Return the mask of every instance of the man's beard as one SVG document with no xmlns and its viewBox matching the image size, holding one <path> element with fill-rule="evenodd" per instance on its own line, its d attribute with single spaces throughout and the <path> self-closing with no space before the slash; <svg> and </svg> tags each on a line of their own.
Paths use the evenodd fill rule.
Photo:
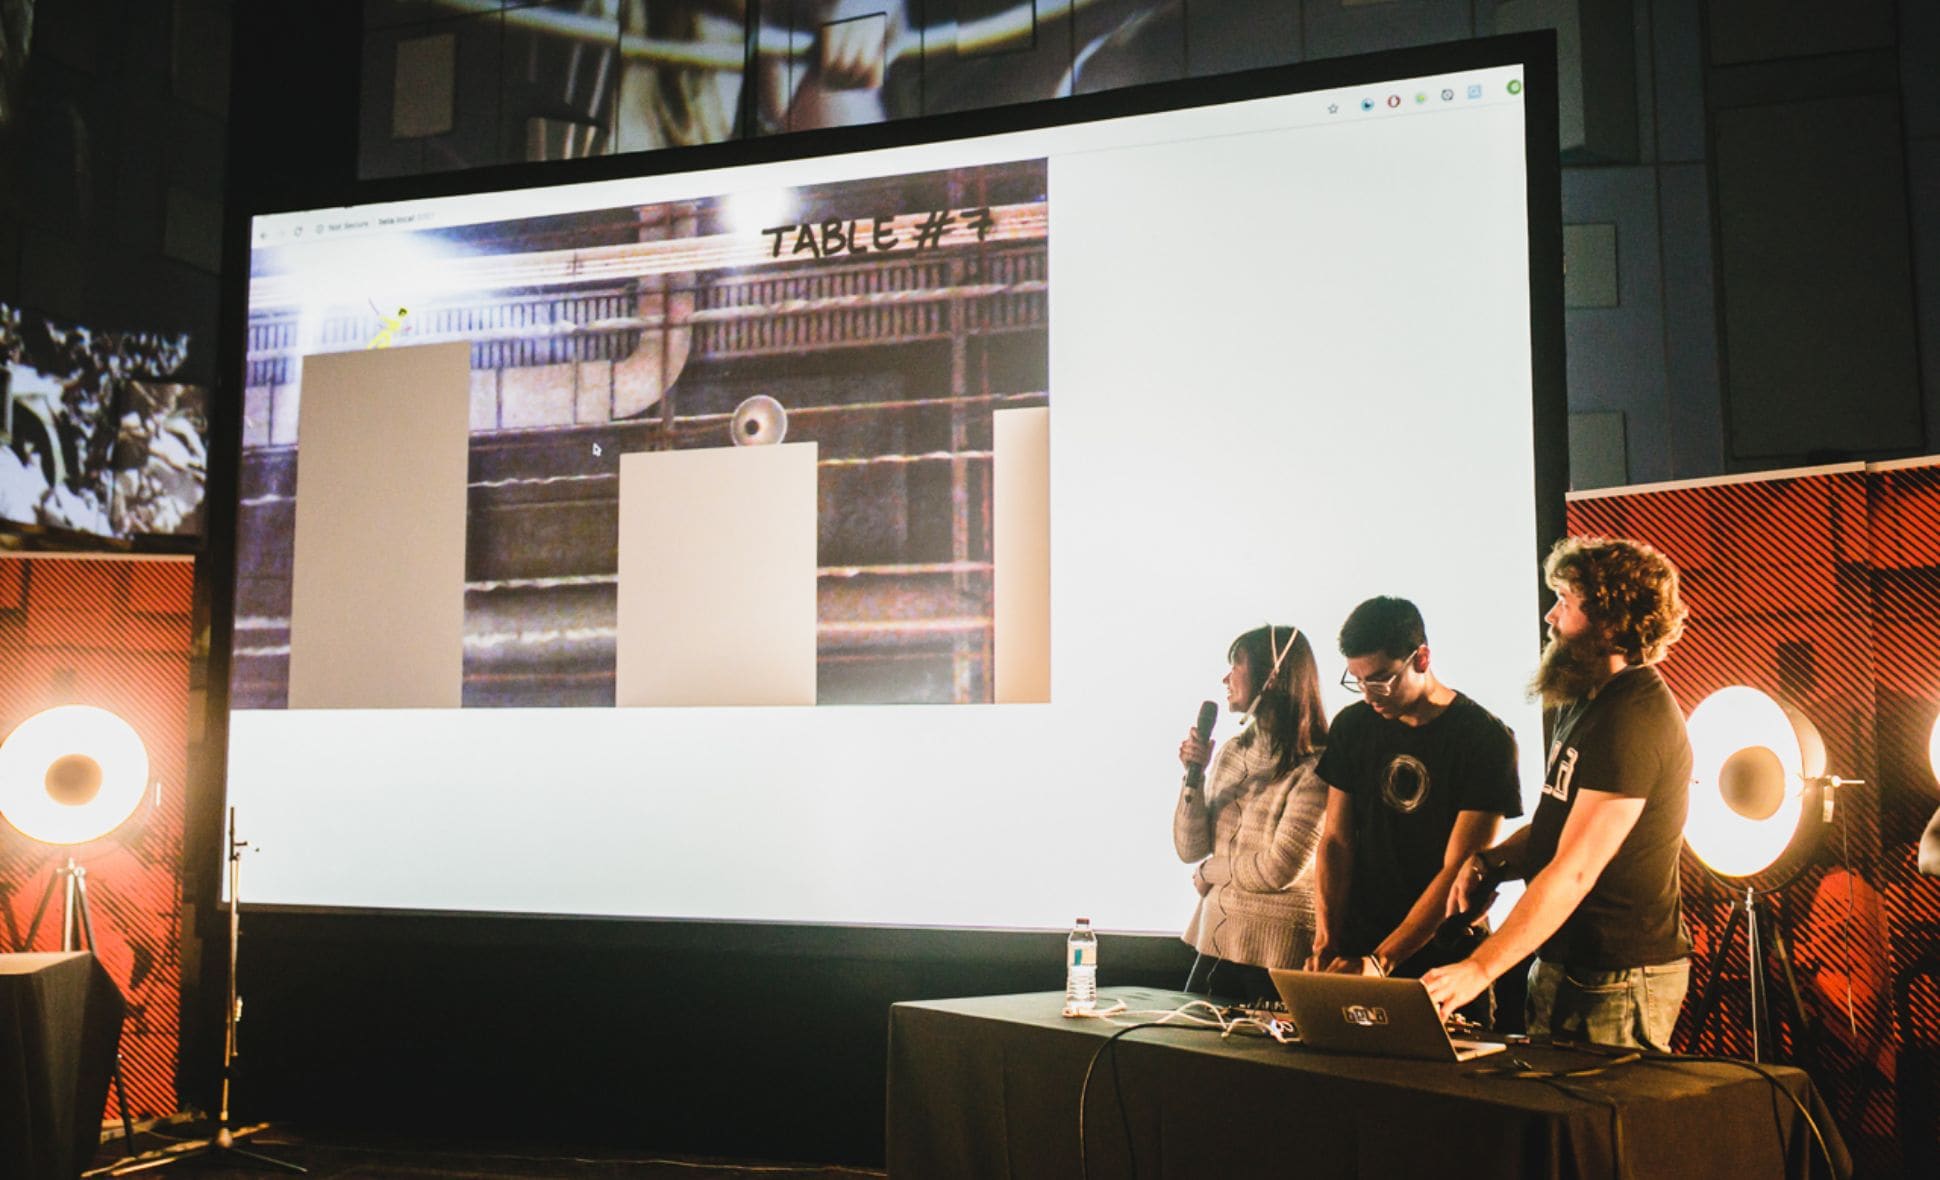
<svg viewBox="0 0 1940 1180">
<path fill-rule="evenodd" d="M 1552 631 L 1541 656 L 1539 667 L 1528 687 L 1531 697 L 1539 697 L 1546 708 L 1559 707 L 1585 698 L 1608 678 L 1610 648 L 1591 632 L 1567 639 Z"/>
</svg>

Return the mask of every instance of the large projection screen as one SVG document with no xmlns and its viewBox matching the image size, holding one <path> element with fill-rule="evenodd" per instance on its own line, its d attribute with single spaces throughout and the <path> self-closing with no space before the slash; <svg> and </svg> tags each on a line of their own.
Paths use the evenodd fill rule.
<svg viewBox="0 0 1940 1180">
<path fill-rule="evenodd" d="M 890 927 L 1055 930 L 1082 912 L 1108 930 L 1177 933 L 1196 898 L 1171 842 L 1179 737 L 1219 684 L 1233 636 L 1271 620 L 1309 632 L 1332 712 L 1349 703 L 1334 636 L 1351 607 L 1375 593 L 1409 596 L 1423 608 L 1437 671 L 1517 731 L 1526 796 L 1539 787 L 1540 717 L 1523 690 L 1538 657 L 1540 509 L 1540 423 L 1562 415 L 1556 277 L 1538 275 L 1558 214 L 1531 201 L 1554 186 L 1553 98 L 1527 88 L 1525 39 L 1311 69 L 959 121 L 672 160 L 680 171 L 253 217 L 227 729 L 227 796 L 252 847 L 248 900 L 255 905 Z M 363 504 L 370 554 L 418 550 L 422 489 L 390 506 L 344 481 L 414 487 L 409 446 L 442 456 L 465 434 L 462 668 L 451 707 L 289 706 L 289 665 L 327 657 L 364 684 L 426 665 L 416 645 L 450 637 L 400 625 L 364 650 L 312 651 L 290 624 L 290 585 L 316 585 L 293 541 L 298 499 Z M 325 461 L 302 461 L 306 357 L 356 352 L 328 371 L 375 405 L 366 465 L 340 417 Z M 462 432 L 447 387 L 427 388 L 415 350 L 461 341 L 472 351 Z M 374 575 L 345 577 L 337 612 L 352 618 Z"/>
</svg>

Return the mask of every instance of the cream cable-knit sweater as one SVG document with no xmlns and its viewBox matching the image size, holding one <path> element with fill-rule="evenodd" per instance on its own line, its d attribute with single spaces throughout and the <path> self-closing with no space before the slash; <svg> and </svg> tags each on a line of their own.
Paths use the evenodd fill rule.
<svg viewBox="0 0 1940 1180">
<path fill-rule="evenodd" d="M 1314 850 L 1325 807 L 1326 785 L 1314 772 L 1319 753 L 1297 760 L 1287 776 L 1270 781 L 1276 759 L 1267 754 L 1264 735 L 1257 735 L 1249 748 L 1232 739 L 1216 751 L 1202 789 L 1182 788 L 1174 820 L 1174 844 L 1182 862 L 1202 861 L 1193 877 L 1203 896 L 1182 938 L 1200 952 L 1235 962 L 1264 967 L 1301 967 L 1310 952 L 1314 934 Z"/>
</svg>

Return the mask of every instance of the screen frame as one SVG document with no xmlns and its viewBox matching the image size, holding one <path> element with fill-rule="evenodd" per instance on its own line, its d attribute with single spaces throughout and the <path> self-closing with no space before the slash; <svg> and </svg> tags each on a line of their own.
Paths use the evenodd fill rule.
<svg viewBox="0 0 1940 1180">
<path fill-rule="evenodd" d="M 186 894 L 211 922 L 227 904 L 223 868 L 226 820 L 230 655 L 233 639 L 237 525 L 252 219 L 260 215 L 651 176 L 834 155 L 1103 120 L 1440 73 L 1508 66 L 1522 68 L 1535 513 L 1531 574 L 1541 590 L 1540 560 L 1564 529 L 1567 465 L 1558 94 L 1554 33 L 1544 30 L 1152 84 L 1032 103 L 593 159 L 510 165 L 405 178 L 345 182 L 299 197 L 279 190 L 273 177 L 253 193 L 242 182 L 226 213 L 225 246 L 232 263 L 225 275 L 205 503 L 209 637 L 204 722 L 185 855 Z M 279 915 L 279 925 L 298 938 L 551 946 L 607 946 L 934 961 L 1026 962 L 1041 959 L 1061 934 L 1023 930 L 777 923 L 750 921 L 251 904 L 244 869 L 240 891 L 244 911 Z M 1173 964 L 1187 949 L 1175 936 L 1115 935 L 1114 966 Z M 1541 619 L 1530 618 L 1532 639 L 1541 640 Z"/>
</svg>

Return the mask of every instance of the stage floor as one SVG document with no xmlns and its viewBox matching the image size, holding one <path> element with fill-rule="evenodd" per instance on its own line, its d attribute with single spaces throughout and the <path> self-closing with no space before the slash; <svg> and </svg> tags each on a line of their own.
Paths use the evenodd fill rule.
<svg viewBox="0 0 1940 1180">
<path fill-rule="evenodd" d="M 304 1167 L 310 1180 L 599 1180 L 732 1180 L 756 1176 L 787 1180 L 851 1180 L 886 1176 L 879 1170 L 832 1165 L 574 1149 L 571 1145 L 462 1142 L 429 1136 L 416 1140 L 313 1131 L 278 1124 L 238 1142 L 237 1146 Z M 282 1171 L 234 1154 L 212 1153 L 187 1158 L 155 1170 L 135 1172 L 136 1176 L 161 1177 L 218 1176 L 233 1180 L 287 1176 Z M 207 1129 L 193 1125 L 163 1126 L 136 1134 L 136 1147 L 146 1153 L 169 1147 L 172 1142 L 205 1135 Z M 118 1134 L 94 1161 L 94 1168 L 108 1167 L 122 1156 Z"/>
</svg>

